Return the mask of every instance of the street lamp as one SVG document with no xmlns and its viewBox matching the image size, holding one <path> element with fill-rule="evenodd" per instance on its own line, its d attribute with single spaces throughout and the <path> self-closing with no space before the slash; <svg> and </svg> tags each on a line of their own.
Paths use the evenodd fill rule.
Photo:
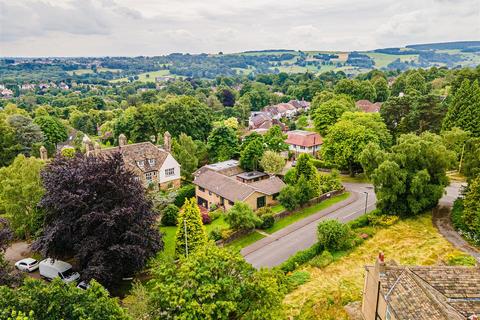
<svg viewBox="0 0 480 320">
<path fill-rule="evenodd" d="M 365 205 L 364 214 L 368 213 L 367 212 L 368 198 L 368 192 L 365 191 L 363 192 L 366 196 Z"/>
</svg>

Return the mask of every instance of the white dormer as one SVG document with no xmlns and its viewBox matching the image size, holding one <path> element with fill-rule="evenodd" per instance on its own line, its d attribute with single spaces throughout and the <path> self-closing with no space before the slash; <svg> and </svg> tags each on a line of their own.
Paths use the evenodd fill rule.
<svg viewBox="0 0 480 320">
<path fill-rule="evenodd" d="M 137 165 L 140 167 L 144 167 L 144 161 L 143 160 L 139 160 L 138 162 L 137 160 Z"/>
<path fill-rule="evenodd" d="M 150 166 L 154 166 L 155 164 L 155 159 L 153 158 L 149 159 L 148 158 L 148 162 Z"/>
</svg>

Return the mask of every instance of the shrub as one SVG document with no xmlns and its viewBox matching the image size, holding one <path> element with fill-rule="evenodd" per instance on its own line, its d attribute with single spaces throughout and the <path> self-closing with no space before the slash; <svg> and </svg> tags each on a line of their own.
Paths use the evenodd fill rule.
<svg viewBox="0 0 480 320">
<path fill-rule="evenodd" d="M 334 261 L 334 257 L 332 255 L 328 250 L 324 250 L 320 255 L 318 255 L 311 260 L 309 264 L 314 267 L 321 268 L 323 268 L 327 266 L 333 262 Z"/>
<path fill-rule="evenodd" d="M 207 213 L 203 213 L 202 216 L 202 223 L 205 225 L 211 224 L 212 220 L 209 214 Z"/>
<path fill-rule="evenodd" d="M 321 244 L 318 243 L 307 249 L 298 252 L 282 263 L 279 267 L 282 271 L 286 272 L 290 272 L 296 269 L 300 265 L 305 263 L 309 261 L 320 253 L 324 249 Z"/>
<path fill-rule="evenodd" d="M 214 228 L 216 229 L 211 230 L 209 234 L 209 239 L 214 240 L 212 241 L 217 241 L 222 239 L 222 232 L 223 230 L 219 228 Z"/>
<path fill-rule="evenodd" d="M 318 243 L 327 249 L 332 251 L 336 251 L 346 249 L 349 247 L 349 243 L 351 239 L 351 230 L 349 226 L 340 222 L 336 220 L 328 220 L 320 223 L 317 228 Z"/>
<path fill-rule="evenodd" d="M 466 227 L 463 218 L 463 210 L 464 208 L 463 203 L 463 199 L 461 198 L 457 198 L 454 203 L 451 214 L 451 219 L 453 224 L 456 229 L 464 230 Z"/>
<path fill-rule="evenodd" d="M 288 210 L 291 211 L 295 210 L 299 204 L 298 194 L 296 189 L 294 186 L 286 185 L 281 191 L 278 197 L 280 204 Z"/>
<path fill-rule="evenodd" d="M 173 204 L 169 204 L 163 211 L 162 217 L 161 220 L 162 225 L 167 226 L 173 226 L 177 225 L 177 220 L 179 212 L 179 208 L 175 205 Z"/>
<path fill-rule="evenodd" d="M 368 226 L 370 225 L 370 221 L 369 216 L 370 218 L 371 213 L 367 214 L 365 214 L 347 223 L 350 227 L 352 229 L 356 229 Z"/>
<path fill-rule="evenodd" d="M 261 223 L 258 223 L 260 224 L 256 226 L 260 228 L 261 229 L 266 229 L 271 228 L 274 224 L 275 221 L 273 212 L 271 208 L 269 207 L 264 207 L 260 209 L 257 212 L 258 217 L 261 219 Z"/>
<path fill-rule="evenodd" d="M 448 254 L 446 258 L 447 264 L 450 266 L 475 266 L 476 262 L 475 258 L 469 255 L 465 254 Z"/>
<path fill-rule="evenodd" d="M 211 212 L 210 210 L 209 215 L 211 219 L 211 221 L 213 221 L 219 218 L 222 214 L 222 210 L 221 209 L 217 209 L 212 211 Z"/>
<path fill-rule="evenodd" d="M 177 193 L 175 198 L 174 203 L 177 207 L 182 207 L 184 204 L 186 199 L 189 199 L 195 197 L 195 185 L 191 184 L 189 184 L 184 186 L 177 190 Z"/>
<path fill-rule="evenodd" d="M 394 215 L 369 215 L 370 225 L 375 226 L 380 226 L 385 227 L 390 226 L 398 222 L 399 218 L 398 216 Z"/>
<path fill-rule="evenodd" d="M 261 224 L 261 219 L 257 217 L 253 211 L 246 203 L 240 202 L 236 202 L 232 208 L 225 213 L 225 221 L 229 224 L 231 228 L 238 230 L 245 229 L 252 229 L 256 227 L 260 222 Z"/>
<path fill-rule="evenodd" d="M 306 271 L 296 271 L 289 275 L 287 279 L 288 283 L 288 289 L 291 291 L 304 284 L 310 280 L 310 273 Z"/>
</svg>

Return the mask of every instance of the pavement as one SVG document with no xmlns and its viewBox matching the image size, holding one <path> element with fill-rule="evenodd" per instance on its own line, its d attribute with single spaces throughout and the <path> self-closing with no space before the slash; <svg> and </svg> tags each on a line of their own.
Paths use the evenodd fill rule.
<svg viewBox="0 0 480 320">
<path fill-rule="evenodd" d="M 286 227 L 242 249 L 241 253 L 247 261 L 257 268 L 264 267 L 272 267 L 280 264 L 298 251 L 306 249 L 312 246 L 317 240 L 316 230 L 319 222 L 328 219 L 336 219 L 342 222 L 347 222 L 355 219 L 365 213 L 366 196 L 368 193 L 367 213 L 375 208 L 376 197 L 374 192 L 373 185 L 364 183 L 344 183 L 345 188 L 350 194 L 349 198 L 333 205 L 310 216 Z"/>
</svg>

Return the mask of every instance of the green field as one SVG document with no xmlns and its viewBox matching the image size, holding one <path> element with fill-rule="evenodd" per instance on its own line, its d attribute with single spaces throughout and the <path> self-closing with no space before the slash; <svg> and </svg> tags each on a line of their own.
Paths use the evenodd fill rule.
<svg viewBox="0 0 480 320">
<path fill-rule="evenodd" d="M 171 75 L 169 71 L 170 70 L 157 70 L 159 71 L 155 71 L 138 74 L 139 79 L 135 81 L 150 82 L 155 82 L 155 78 L 157 77 L 164 76 L 170 76 L 177 77 L 179 76 Z M 128 82 L 128 77 L 123 77 L 125 78 L 114 79 L 116 80 L 114 80 L 109 81 L 113 83 L 124 82 Z"/>
<path fill-rule="evenodd" d="M 396 60 L 396 59 L 400 59 L 400 61 L 410 61 L 414 60 L 417 61 L 419 56 L 415 54 L 411 55 L 394 55 L 381 53 L 373 52 L 364 53 L 373 59 L 374 59 L 376 68 L 381 68 L 385 67 L 390 63 Z"/>
</svg>

